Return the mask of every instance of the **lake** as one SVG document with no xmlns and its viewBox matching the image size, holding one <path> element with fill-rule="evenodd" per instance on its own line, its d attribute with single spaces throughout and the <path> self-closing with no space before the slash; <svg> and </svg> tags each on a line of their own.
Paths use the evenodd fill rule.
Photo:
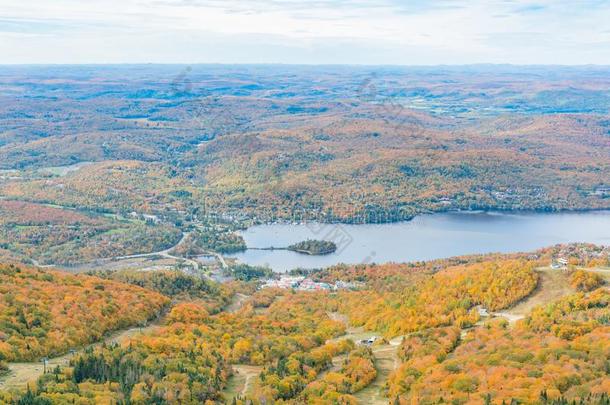
<svg viewBox="0 0 610 405">
<path fill-rule="evenodd" d="M 239 262 L 255 265 L 267 265 L 277 272 L 284 272 L 294 268 L 319 268 L 341 263 L 355 264 L 366 263 L 403 262 L 436 259 L 460 255 L 499 252 L 503 253 L 529 251 L 559 243 L 584 242 L 606 245 L 610 245 L 610 211 L 588 211 L 590 212 L 533 213 L 459 212 L 419 215 L 409 222 L 357 225 L 309 223 L 305 224 L 278 224 L 254 226 L 241 233 L 248 247 L 262 248 L 283 247 L 307 239 L 331 240 L 339 246 L 335 253 L 323 256 L 310 256 L 284 250 L 249 250 L 227 256 L 236 258 Z"/>
</svg>

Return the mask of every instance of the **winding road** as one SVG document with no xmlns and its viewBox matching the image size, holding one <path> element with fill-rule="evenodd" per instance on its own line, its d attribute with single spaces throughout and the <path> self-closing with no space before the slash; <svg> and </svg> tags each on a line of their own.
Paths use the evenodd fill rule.
<svg viewBox="0 0 610 405">
<path fill-rule="evenodd" d="M 108 257 L 95 259 L 94 261 L 88 262 L 89 264 L 96 263 L 97 266 L 100 263 L 125 260 L 154 257 L 162 257 L 178 261 L 183 261 L 189 264 L 197 273 L 200 269 L 200 263 L 192 259 L 171 254 L 171 252 L 181 246 L 190 236 L 192 232 L 183 232 L 180 240 L 175 245 L 160 251 L 119 256 Z M 205 255 L 214 256 L 220 264 L 223 269 L 225 269 L 229 267 L 224 258 L 220 253 L 206 250 Z M 41 264 L 34 259 L 31 259 L 33 265 L 40 268 L 62 268 L 62 265 L 50 264 Z M 79 267 L 87 267 L 87 263 L 83 263 Z"/>
<path fill-rule="evenodd" d="M 189 232 L 183 232 L 182 237 L 178 243 L 166 249 L 160 251 L 147 253 L 119 256 L 111 258 L 101 259 L 102 260 L 127 260 L 131 259 L 151 257 L 155 256 L 159 256 L 180 261 L 180 259 L 190 264 L 197 271 L 200 269 L 199 264 L 197 261 L 188 258 L 176 256 L 171 254 L 170 252 L 179 247 L 190 237 L 191 233 Z"/>
</svg>

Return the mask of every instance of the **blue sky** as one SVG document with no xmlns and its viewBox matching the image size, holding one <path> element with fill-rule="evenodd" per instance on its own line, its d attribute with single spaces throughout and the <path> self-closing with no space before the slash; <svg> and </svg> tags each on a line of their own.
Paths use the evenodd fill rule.
<svg viewBox="0 0 610 405">
<path fill-rule="evenodd" d="M 438 0 L 434 1 L 362 0 L 147 0 L 0 0 L 0 63 L 287 63 L 310 64 L 389 64 L 411 65 L 489 63 L 540 64 L 610 64 L 610 0 L 539 0 Z"/>
</svg>

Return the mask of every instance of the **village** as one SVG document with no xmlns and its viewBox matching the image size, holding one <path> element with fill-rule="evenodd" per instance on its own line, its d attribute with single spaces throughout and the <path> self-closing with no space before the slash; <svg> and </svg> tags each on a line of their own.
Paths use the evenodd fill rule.
<svg viewBox="0 0 610 405">
<path fill-rule="evenodd" d="M 309 278 L 302 276 L 280 276 L 280 279 L 270 279 L 264 282 L 261 286 L 261 288 L 270 288 L 293 289 L 300 291 L 319 291 L 324 290 L 328 291 L 347 290 L 353 290 L 361 287 L 363 283 L 339 281 L 332 284 L 324 282 L 316 282 Z"/>
</svg>

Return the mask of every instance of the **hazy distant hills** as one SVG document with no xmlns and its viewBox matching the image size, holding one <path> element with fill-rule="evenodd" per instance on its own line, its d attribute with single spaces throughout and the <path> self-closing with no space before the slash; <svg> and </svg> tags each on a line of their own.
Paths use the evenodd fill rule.
<svg viewBox="0 0 610 405">
<path fill-rule="evenodd" d="M 178 189 L 205 199 L 220 210 L 246 212 L 266 216 L 263 210 L 276 205 L 273 215 L 288 216 L 295 210 L 334 211 L 329 215 L 344 218 L 381 211 L 393 212 L 392 217 L 406 217 L 427 209 L 474 208 L 519 209 L 607 208 L 609 204 L 604 191 L 610 175 L 610 67 L 554 67 L 468 66 L 463 67 L 225 66 L 126 65 L 122 66 L 11 66 L 0 67 L 0 168 L 28 171 L 83 162 L 134 161 L 163 167 L 158 181 L 179 184 Z M 39 201 L 42 185 L 33 173 L 5 177 L 1 185 L 5 195 Z M 89 182 L 98 165 L 70 173 L 69 180 L 44 179 L 63 186 L 51 198 L 69 203 L 79 184 Z M 154 190 L 149 210 L 160 210 L 160 198 Z M 120 198 L 130 200 L 129 189 Z M 130 162 L 123 173 L 134 169 Z"/>
</svg>

